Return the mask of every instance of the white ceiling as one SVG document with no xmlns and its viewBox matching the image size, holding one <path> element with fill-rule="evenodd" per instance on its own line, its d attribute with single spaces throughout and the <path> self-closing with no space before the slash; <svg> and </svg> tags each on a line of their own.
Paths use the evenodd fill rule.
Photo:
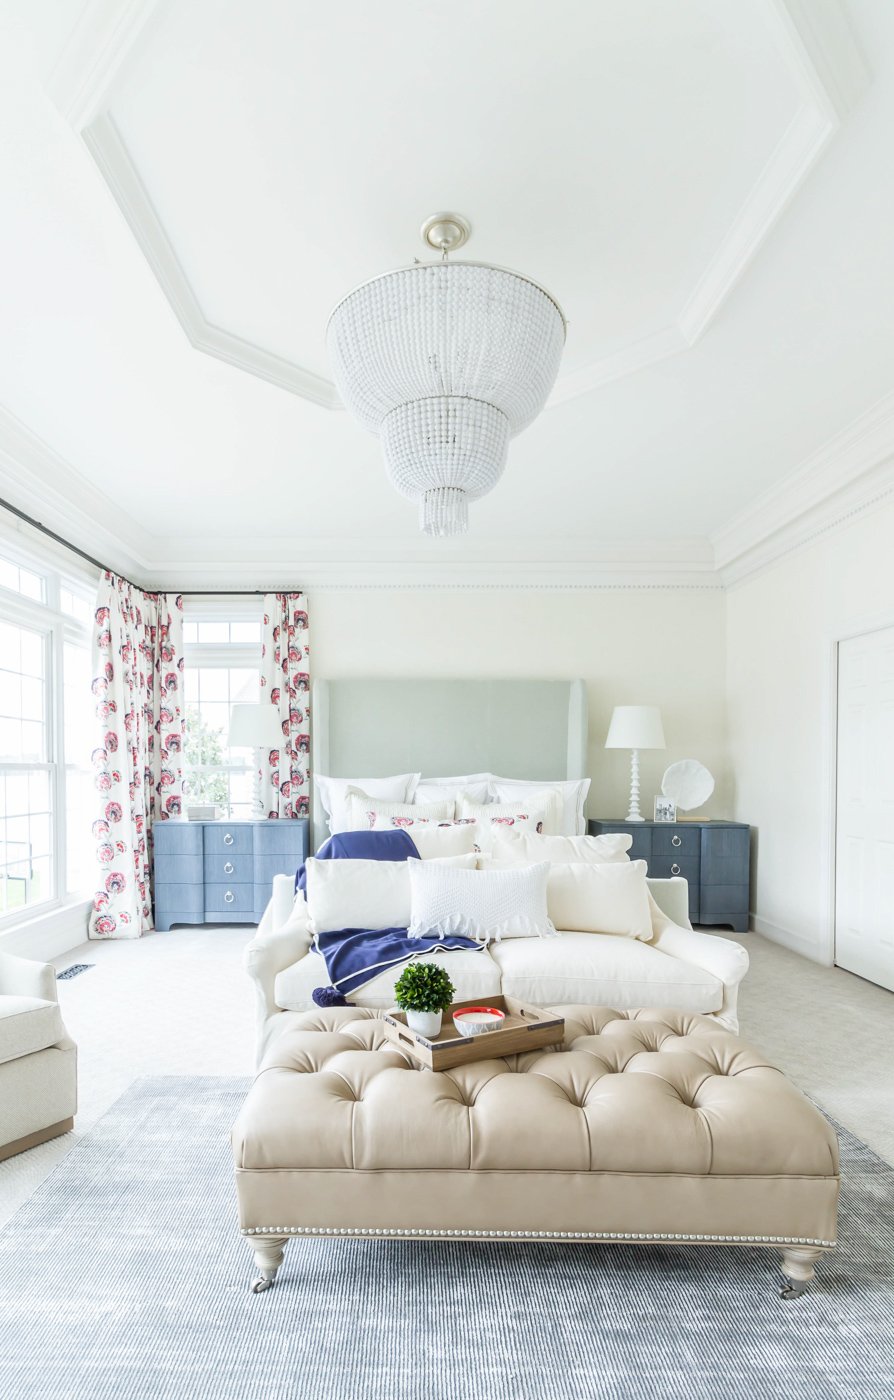
<svg viewBox="0 0 894 1400">
<path fill-rule="evenodd" d="M 295 0 L 90 0 L 7 0 L 0 15 L 0 179 L 8 209 L 0 230 L 1 494 L 84 539 L 84 532 L 151 572 L 251 570 L 402 562 L 434 581 L 484 560 L 555 567 L 568 560 L 707 578 L 715 562 L 710 540 L 890 393 L 894 344 L 890 135 L 894 118 L 894 9 L 884 0 L 847 0 L 848 38 L 835 0 L 730 0 L 453 0 L 335 0 L 324 7 Z M 550 288 L 571 322 L 556 401 L 511 448 L 508 471 L 494 492 L 473 507 L 470 535 L 453 542 L 421 540 L 414 508 L 388 486 L 377 444 L 335 406 L 324 342 L 329 308 L 355 282 L 423 255 L 417 226 L 435 208 L 458 208 L 474 225 L 468 256 L 516 267 Z"/>
</svg>

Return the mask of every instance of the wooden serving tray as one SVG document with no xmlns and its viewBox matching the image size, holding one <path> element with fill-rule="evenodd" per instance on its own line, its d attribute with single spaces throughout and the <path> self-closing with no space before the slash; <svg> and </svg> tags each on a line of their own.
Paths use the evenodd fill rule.
<svg viewBox="0 0 894 1400">
<path fill-rule="evenodd" d="M 408 1029 L 404 1012 L 396 1011 L 383 1014 L 386 1036 L 427 1068 L 437 1072 L 479 1060 L 492 1059 L 516 1054 L 563 1042 L 565 1030 L 564 1018 L 532 1005 L 501 995 L 474 998 L 454 1003 L 444 1012 L 441 1032 L 433 1040 Z M 500 1029 L 472 1036 L 458 1037 L 452 1019 L 455 1011 L 487 1004 L 505 1012 L 507 1018 Z"/>
</svg>

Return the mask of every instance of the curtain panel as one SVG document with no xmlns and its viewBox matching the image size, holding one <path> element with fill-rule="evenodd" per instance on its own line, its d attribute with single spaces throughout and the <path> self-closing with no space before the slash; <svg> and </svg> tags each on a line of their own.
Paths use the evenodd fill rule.
<svg viewBox="0 0 894 1400">
<path fill-rule="evenodd" d="M 179 596 L 145 593 L 108 571 L 100 581 L 93 632 L 93 694 L 103 740 L 92 756 L 97 794 L 97 814 L 93 826 L 100 874 L 89 925 L 91 939 L 135 938 L 153 928 L 151 902 L 151 824 L 180 815 L 182 796 L 183 674 L 182 601 Z"/>
<path fill-rule="evenodd" d="M 265 606 L 261 676 L 261 700 L 269 699 L 278 709 L 283 735 L 281 749 L 263 750 L 261 757 L 261 800 L 269 818 L 291 818 L 309 815 L 310 690 L 309 685 L 309 634 L 306 596 L 301 593 L 265 594 Z"/>
</svg>

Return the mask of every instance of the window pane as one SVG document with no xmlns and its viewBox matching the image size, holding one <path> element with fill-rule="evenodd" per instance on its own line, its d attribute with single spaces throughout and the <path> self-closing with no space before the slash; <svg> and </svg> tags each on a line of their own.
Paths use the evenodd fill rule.
<svg viewBox="0 0 894 1400">
<path fill-rule="evenodd" d="M 42 722 L 43 716 L 43 684 L 41 680 L 23 676 L 21 683 L 21 714 L 23 718 Z"/>
<path fill-rule="evenodd" d="M 0 559 L 0 585 L 13 590 L 18 590 L 18 568 L 6 560 Z"/>
<path fill-rule="evenodd" d="M 21 654 L 20 647 L 21 629 L 5 622 L 0 622 L 0 664 L 5 669 L 18 673 L 21 669 Z"/>
<path fill-rule="evenodd" d="M 39 634 L 23 629 L 17 629 L 20 634 L 21 656 L 21 671 L 25 674 L 36 677 L 43 677 L 43 639 Z"/>
<path fill-rule="evenodd" d="M 207 702 L 217 701 L 228 702 L 229 698 L 229 673 L 226 669 L 208 668 L 200 668 L 199 673 L 200 697 L 203 705 Z"/>
<path fill-rule="evenodd" d="M 229 640 L 229 622 L 199 622 L 198 627 L 199 643 L 210 644 L 227 644 Z"/>
<path fill-rule="evenodd" d="M 63 656 L 64 686 L 63 698 L 64 750 L 66 763 L 85 768 L 89 766 L 91 753 L 98 744 L 99 734 L 95 713 L 95 703 L 90 688 L 90 655 L 88 647 L 72 644 L 65 644 Z"/>
<path fill-rule="evenodd" d="M 184 793 L 189 802 L 217 803 L 230 815 L 250 816 L 254 754 L 249 748 L 229 749 L 226 744 L 232 703 L 257 703 L 259 696 L 259 667 L 187 667 L 185 680 L 186 709 L 184 751 Z M 211 766 L 234 769 L 233 773 L 208 771 Z M 239 771 L 245 768 L 249 770 L 246 775 Z"/>
<path fill-rule="evenodd" d="M 93 605 L 89 599 L 63 586 L 60 590 L 60 607 L 62 612 L 77 619 L 85 625 L 89 625 L 92 619 Z"/>
<path fill-rule="evenodd" d="M 0 670 L 0 716 L 7 718 L 20 717 L 21 713 L 21 681 L 18 675 L 5 670 Z"/>
<path fill-rule="evenodd" d="M 230 641 L 235 644 L 261 643 L 261 624 L 257 621 L 251 622 L 231 622 L 230 627 Z"/>
<path fill-rule="evenodd" d="M 259 672 L 257 668 L 245 669 L 232 669 L 228 672 L 230 679 L 230 703 L 258 703 L 259 697 Z"/>
<path fill-rule="evenodd" d="M 51 898 L 53 893 L 51 873 L 52 839 L 51 815 L 48 800 L 29 805 L 27 798 L 29 787 L 38 799 L 48 798 L 49 788 L 46 770 L 28 773 L 0 773 L 0 914 Z"/>
<path fill-rule="evenodd" d="M 183 640 L 184 644 L 195 644 L 198 640 L 198 624 L 194 622 L 183 622 Z"/>
<path fill-rule="evenodd" d="M 20 721 L 0 718 L 0 761 L 17 761 L 21 759 L 22 745 Z"/>
<path fill-rule="evenodd" d="M 20 567 L 8 560 L 0 560 L 0 585 L 22 594 L 38 601 L 44 601 L 44 579 L 32 571 Z"/>
<path fill-rule="evenodd" d="M 95 864 L 93 859 L 95 843 L 92 838 L 91 827 L 94 792 L 91 773 L 70 767 L 66 773 L 66 798 L 67 862 L 66 881 L 68 890 L 73 892 L 83 890 L 89 887 Z"/>
<path fill-rule="evenodd" d="M 43 746 L 44 726 L 40 721 L 21 721 L 21 754 L 23 761 L 39 763 L 44 760 Z"/>
</svg>

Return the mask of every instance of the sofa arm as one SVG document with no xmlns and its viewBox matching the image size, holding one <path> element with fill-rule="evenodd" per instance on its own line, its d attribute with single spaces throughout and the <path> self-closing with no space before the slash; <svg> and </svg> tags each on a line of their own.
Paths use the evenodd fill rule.
<svg viewBox="0 0 894 1400">
<path fill-rule="evenodd" d="M 307 927 L 306 905 L 302 894 L 295 895 L 292 876 L 280 875 L 274 878 L 273 893 L 254 938 L 245 948 L 244 963 L 246 971 L 255 984 L 257 994 L 259 1022 L 262 1026 L 268 1016 L 278 1011 L 274 997 L 274 985 L 277 974 L 301 959 L 310 950 L 312 939 Z"/>
<path fill-rule="evenodd" d="M 731 940 L 675 924 L 662 910 L 650 892 L 650 905 L 652 912 L 653 937 L 650 946 L 668 955 L 703 969 L 720 980 L 723 985 L 723 997 L 721 1009 L 713 1015 L 718 1022 L 734 1032 L 738 1032 L 737 995 L 738 986 L 749 967 L 748 953 L 743 946 Z"/>
<path fill-rule="evenodd" d="M 53 1002 L 57 1002 L 56 975 L 55 968 L 51 965 L 0 952 L 0 994 L 28 997 Z"/>
<path fill-rule="evenodd" d="M 647 884 L 655 904 L 676 925 L 683 928 L 691 928 L 689 916 L 688 881 L 684 877 L 677 876 L 661 879 L 647 877 Z"/>
</svg>

